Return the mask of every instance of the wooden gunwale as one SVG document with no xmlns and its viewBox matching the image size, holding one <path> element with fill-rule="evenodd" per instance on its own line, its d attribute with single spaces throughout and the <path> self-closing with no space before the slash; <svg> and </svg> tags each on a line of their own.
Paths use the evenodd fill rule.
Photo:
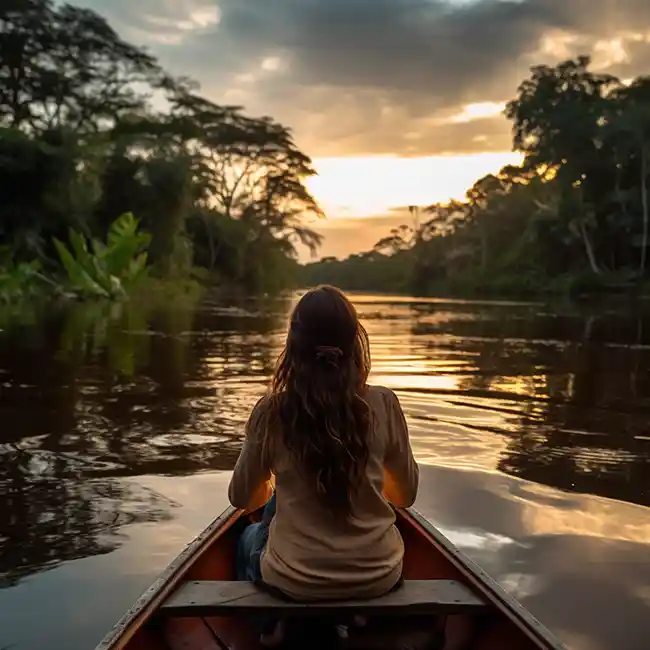
<svg viewBox="0 0 650 650">
<path fill-rule="evenodd" d="M 513 597 L 506 592 L 498 583 L 465 554 L 461 551 L 431 523 L 413 507 L 398 512 L 398 516 L 407 520 L 431 540 L 443 556 L 464 575 L 473 588 L 507 617 L 528 636 L 533 638 L 539 646 L 552 650 L 567 650 L 566 646 L 537 619 Z"/>
<path fill-rule="evenodd" d="M 183 578 L 189 568 L 212 547 L 217 538 L 224 533 L 243 515 L 243 511 L 230 507 L 209 524 L 193 541 L 188 544 L 151 585 L 137 600 L 133 606 L 125 613 L 96 647 L 95 650 L 124 650 L 128 642 L 140 628 L 156 610 Z"/>
</svg>

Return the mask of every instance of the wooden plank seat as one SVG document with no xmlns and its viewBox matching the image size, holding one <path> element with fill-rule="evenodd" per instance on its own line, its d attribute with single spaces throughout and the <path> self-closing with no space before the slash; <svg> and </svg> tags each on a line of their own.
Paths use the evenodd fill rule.
<svg viewBox="0 0 650 650">
<path fill-rule="evenodd" d="M 398 615 L 478 613 L 486 610 L 487 604 L 459 582 L 451 580 L 407 580 L 398 588 L 378 598 L 333 601 L 299 602 L 278 598 L 246 581 L 187 581 L 161 605 L 160 614 L 164 616 L 228 616 L 249 615 L 272 612 L 276 615 L 287 616 L 335 616 L 339 614 Z"/>
</svg>

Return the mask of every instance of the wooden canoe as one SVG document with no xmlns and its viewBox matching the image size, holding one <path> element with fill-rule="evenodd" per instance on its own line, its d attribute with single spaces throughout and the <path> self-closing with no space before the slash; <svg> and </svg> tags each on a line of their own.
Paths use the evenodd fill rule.
<svg viewBox="0 0 650 650">
<path fill-rule="evenodd" d="M 404 585 L 391 594 L 369 602 L 349 601 L 345 603 L 297 604 L 274 598 L 249 584 L 233 582 L 236 542 L 241 530 L 251 518 L 230 507 L 190 544 L 181 553 L 98 645 L 95 650 L 258 650 L 262 647 L 248 620 L 249 615 L 278 608 L 283 617 L 299 621 L 303 615 L 314 617 L 303 628 L 307 634 L 322 620 L 328 606 L 338 616 L 351 606 L 354 613 L 363 612 L 369 616 L 369 625 L 337 644 L 354 648 L 390 650 L 400 648 L 434 648 L 444 616 L 462 613 L 472 617 L 476 627 L 468 650 L 566 650 L 549 631 L 414 509 L 397 510 L 397 524 L 405 543 Z M 303 648 L 334 647 L 322 635 L 313 634 L 297 646 Z"/>
</svg>

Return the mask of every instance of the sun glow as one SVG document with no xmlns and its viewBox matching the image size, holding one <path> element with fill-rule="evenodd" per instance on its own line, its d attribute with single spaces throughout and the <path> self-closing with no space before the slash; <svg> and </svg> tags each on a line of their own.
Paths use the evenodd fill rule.
<svg viewBox="0 0 650 650">
<path fill-rule="evenodd" d="M 314 165 L 319 175 L 307 180 L 307 186 L 322 206 L 329 218 L 364 217 L 389 213 L 391 209 L 411 205 L 423 206 L 456 198 L 462 198 L 469 187 L 481 177 L 489 173 L 494 173 L 507 164 L 518 164 L 521 160 L 521 155 L 513 152 L 491 152 L 478 154 L 413 158 L 402 158 L 395 156 L 365 157 L 337 157 L 314 159 Z"/>
</svg>

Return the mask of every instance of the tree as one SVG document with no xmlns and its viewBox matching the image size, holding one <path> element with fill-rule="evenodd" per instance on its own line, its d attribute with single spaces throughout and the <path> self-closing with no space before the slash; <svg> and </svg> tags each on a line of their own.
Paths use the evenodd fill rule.
<svg viewBox="0 0 650 650">
<path fill-rule="evenodd" d="M 257 238 L 265 231 L 272 236 L 289 242 L 288 253 L 295 256 L 295 244 L 300 243 L 315 251 L 320 244 L 321 237 L 303 225 L 305 219 L 324 217 L 322 211 L 304 184 L 305 179 L 315 174 L 310 158 L 295 146 L 290 130 L 268 117 L 254 119 L 242 115 L 238 107 L 220 107 L 182 88 L 171 96 L 171 123 L 177 125 L 184 140 L 183 146 L 196 160 L 195 171 L 201 182 L 203 204 L 211 205 L 228 217 L 245 221 Z"/>
<path fill-rule="evenodd" d="M 245 115 L 241 107 L 220 106 L 199 95 L 198 84 L 187 78 L 170 77 L 149 53 L 122 40 L 102 17 L 88 9 L 56 4 L 51 0 L 7 0 L 0 9 L 0 172 L 0 244 L 8 242 L 20 257 L 45 259 L 46 265 L 58 264 L 51 242 L 53 237 L 64 238 L 68 228 L 102 240 L 112 222 L 123 213 L 132 212 L 151 236 L 150 258 L 158 275 L 167 276 L 189 273 L 192 263 L 203 263 L 214 277 L 245 283 L 248 288 L 276 273 L 286 279 L 295 270 L 296 246 L 303 245 L 315 252 L 322 238 L 309 227 L 308 220 L 325 216 L 303 181 L 315 173 L 310 158 L 295 145 L 290 129 L 269 117 L 256 118 Z M 165 110 L 154 110 L 148 100 L 154 92 L 166 100 Z M 267 266 L 263 276 L 250 271 L 262 258 Z"/>
<path fill-rule="evenodd" d="M 650 130 L 650 77 L 638 78 L 628 86 L 619 88 L 613 96 L 608 122 L 617 152 L 622 152 L 628 167 L 634 165 L 637 169 L 642 215 L 642 234 L 639 243 L 640 252 L 639 271 L 641 277 L 645 272 L 646 266 L 650 218 L 650 209 L 648 197 L 648 189 Z M 620 185 L 617 183 L 617 193 L 620 203 L 624 202 Z M 617 163 L 617 178 L 620 179 L 620 168 L 625 166 L 618 158 Z"/>
<path fill-rule="evenodd" d="M 50 0 L 6 0 L 0 9 L 0 124 L 28 130 L 45 131 L 65 126 L 81 131 L 96 131 L 112 123 L 122 115 L 143 110 L 146 106 L 147 94 L 134 90 L 139 86 L 163 87 L 167 80 L 154 58 L 122 40 L 101 16 L 90 10 L 68 5 L 57 6 Z"/>
<path fill-rule="evenodd" d="M 386 252 L 390 254 L 395 254 L 401 251 L 409 250 L 415 244 L 414 229 L 407 225 L 402 225 L 397 228 L 393 228 L 388 236 L 382 238 L 374 245 L 373 250 L 382 253 Z"/>
<path fill-rule="evenodd" d="M 605 255 L 608 244 L 602 224 L 607 215 L 598 207 L 605 204 L 604 197 L 611 192 L 610 165 L 604 164 L 606 156 L 601 151 L 604 143 L 607 108 L 611 93 L 620 87 L 620 80 L 610 75 L 591 73 L 588 69 L 590 57 L 582 56 L 575 60 L 568 60 L 554 67 L 538 66 L 533 68 L 531 77 L 520 85 L 517 98 L 507 104 L 506 116 L 513 121 L 514 148 L 525 153 L 526 166 L 531 169 L 550 168 L 554 171 L 568 201 L 578 212 L 572 212 L 568 228 L 579 235 L 583 243 L 586 256 L 593 272 L 599 274 L 602 270 L 596 257 Z"/>
</svg>

